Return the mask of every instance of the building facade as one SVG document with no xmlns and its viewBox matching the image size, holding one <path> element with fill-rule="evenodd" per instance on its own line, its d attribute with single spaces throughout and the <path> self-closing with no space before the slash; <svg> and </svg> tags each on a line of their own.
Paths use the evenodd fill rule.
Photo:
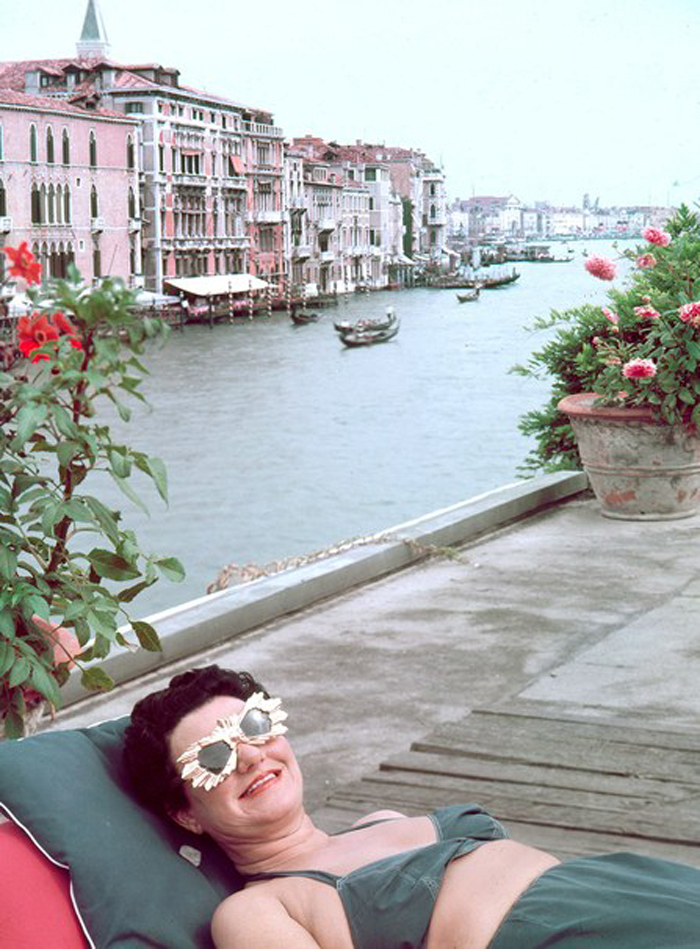
<svg viewBox="0 0 700 949">
<path fill-rule="evenodd" d="M 73 263 L 87 280 L 110 275 L 123 277 L 133 285 L 137 280 L 141 260 L 138 150 L 138 124 L 126 116 L 104 110 L 87 111 L 62 100 L 0 89 L 0 235 L 4 245 L 15 245 L 25 240 L 42 265 L 42 277 L 66 277 L 69 264 Z"/>
</svg>

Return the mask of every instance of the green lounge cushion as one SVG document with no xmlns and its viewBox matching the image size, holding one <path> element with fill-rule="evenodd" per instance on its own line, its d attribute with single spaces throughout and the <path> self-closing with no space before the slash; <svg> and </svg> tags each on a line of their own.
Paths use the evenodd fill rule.
<svg viewBox="0 0 700 949">
<path fill-rule="evenodd" d="M 197 836 L 141 807 L 131 794 L 122 761 L 122 743 L 128 717 L 84 729 L 46 732 L 17 742 L 0 741 L 0 805 L 11 819 L 28 833 L 35 844 L 54 862 L 69 869 L 74 901 L 85 930 L 96 947 L 187 949 L 213 946 L 209 933 L 210 918 L 219 902 L 242 885 L 240 877 L 221 849 L 208 838 Z"/>
</svg>

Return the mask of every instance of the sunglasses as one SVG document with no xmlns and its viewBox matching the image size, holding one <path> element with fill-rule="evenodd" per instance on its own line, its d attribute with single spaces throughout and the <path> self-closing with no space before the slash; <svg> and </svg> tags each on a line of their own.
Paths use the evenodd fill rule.
<svg viewBox="0 0 700 949">
<path fill-rule="evenodd" d="M 181 777 L 195 788 L 203 787 L 206 791 L 212 790 L 227 778 L 237 767 L 237 746 L 241 743 L 261 745 L 287 732 L 287 728 L 283 723 L 288 714 L 281 708 L 281 698 L 266 698 L 261 691 L 250 696 L 239 714 L 218 720 L 215 728 L 211 733 L 190 745 L 177 759 L 177 763 L 182 765 Z"/>
</svg>

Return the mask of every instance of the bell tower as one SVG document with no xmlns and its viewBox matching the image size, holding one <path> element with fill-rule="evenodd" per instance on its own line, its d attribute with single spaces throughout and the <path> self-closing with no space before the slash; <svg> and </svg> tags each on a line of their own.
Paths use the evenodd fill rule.
<svg viewBox="0 0 700 949">
<path fill-rule="evenodd" d="M 110 46 L 97 0 L 88 0 L 87 8 L 80 38 L 76 46 L 78 58 L 86 59 L 102 59 L 108 57 Z"/>
</svg>

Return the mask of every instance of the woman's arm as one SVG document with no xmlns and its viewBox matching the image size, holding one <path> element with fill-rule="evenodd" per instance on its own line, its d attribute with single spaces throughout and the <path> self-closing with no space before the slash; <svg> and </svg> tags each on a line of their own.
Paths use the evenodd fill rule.
<svg viewBox="0 0 700 949">
<path fill-rule="evenodd" d="M 291 917 L 284 906 L 276 897 L 248 890 L 244 890 L 232 895 L 219 905 L 212 920 L 212 936 L 217 949 L 293 949 L 321 949 L 319 943 L 295 920 Z"/>
</svg>

